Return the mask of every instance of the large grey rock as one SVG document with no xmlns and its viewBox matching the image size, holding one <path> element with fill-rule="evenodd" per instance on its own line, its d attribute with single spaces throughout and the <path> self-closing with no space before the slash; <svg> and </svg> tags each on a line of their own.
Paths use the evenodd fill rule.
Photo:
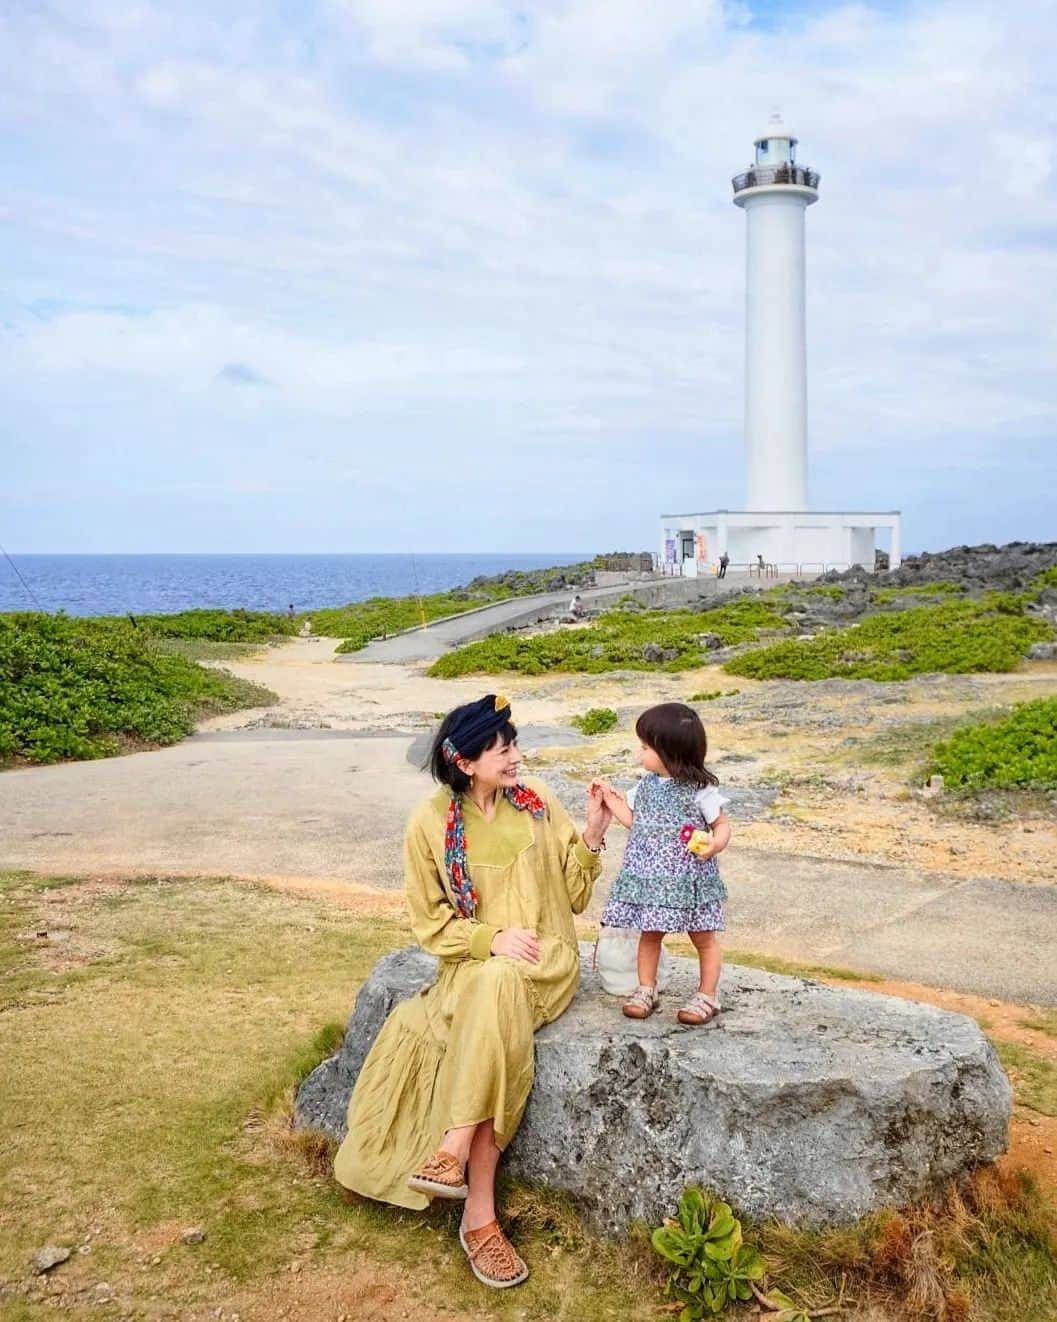
<svg viewBox="0 0 1057 1322">
<path fill-rule="evenodd" d="M 972 1019 L 913 1002 L 732 966 L 725 969 L 720 990 L 725 1012 L 707 1030 L 680 1028 L 672 1012 L 696 982 L 696 963 L 677 959 L 675 979 L 660 1014 L 643 1023 L 626 1020 L 586 966 L 579 993 L 567 1013 L 536 1036 L 536 1083 L 521 1128 L 506 1157 L 508 1172 L 572 1193 L 595 1231 L 617 1234 L 636 1217 L 657 1225 L 671 1210 L 684 1185 L 697 1181 L 727 1197 L 748 1214 L 816 1224 L 855 1219 L 877 1207 L 916 1200 L 1005 1150 L 1012 1091 L 989 1042 Z M 295 1123 L 343 1138 L 348 1096 L 370 1045 L 393 1005 L 433 981 L 436 961 L 415 948 L 382 959 L 360 991 L 343 1049 L 308 1077 L 298 1096 Z"/>
</svg>

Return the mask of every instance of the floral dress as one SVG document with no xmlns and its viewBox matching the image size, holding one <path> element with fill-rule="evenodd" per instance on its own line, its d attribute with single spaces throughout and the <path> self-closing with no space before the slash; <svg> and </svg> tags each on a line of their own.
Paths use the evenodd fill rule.
<svg viewBox="0 0 1057 1322">
<path fill-rule="evenodd" d="M 727 896 L 715 858 L 700 859 L 688 851 L 680 834 L 686 824 L 712 826 L 728 801 L 714 786 L 705 787 L 648 773 L 628 799 L 634 814 L 621 869 L 612 887 L 601 921 L 608 926 L 667 932 L 724 931 L 722 902 Z"/>
</svg>

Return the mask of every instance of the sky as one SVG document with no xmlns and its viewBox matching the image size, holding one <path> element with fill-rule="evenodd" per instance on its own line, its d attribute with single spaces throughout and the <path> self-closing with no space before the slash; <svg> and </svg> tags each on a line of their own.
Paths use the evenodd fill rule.
<svg viewBox="0 0 1057 1322">
<path fill-rule="evenodd" d="M 0 542 L 11 552 L 397 552 L 656 549 L 661 512 L 744 507 L 744 214 L 731 203 L 731 182 L 775 107 L 800 137 L 799 159 L 821 173 L 820 201 L 806 213 L 810 503 L 816 509 L 902 509 L 905 551 L 988 541 L 1057 540 L 1057 2 L 857 4 L 736 0 L 267 0 L 229 6 L 195 0 L 5 0 L 0 10 Z"/>
</svg>

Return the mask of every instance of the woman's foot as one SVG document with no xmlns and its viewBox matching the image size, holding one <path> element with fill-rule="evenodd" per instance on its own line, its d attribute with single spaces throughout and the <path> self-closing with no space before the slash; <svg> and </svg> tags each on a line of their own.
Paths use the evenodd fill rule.
<svg viewBox="0 0 1057 1322">
<path fill-rule="evenodd" d="M 479 1282 L 493 1288 L 508 1288 L 521 1284 L 528 1278 L 529 1270 L 501 1229 L 497 1221 L 493 1221 L 477 1229 L 466 1230 L 460 1225 L 459 1237 L 473 1272 Z"/>
<path fill-rule="evenodd" d="M 639 1020 L 647 1019 L 659 1006 L 659 997 L 654 987 L 640 984 L 623 1005 L 623 1014 L 627 1017 Z"/>
<path fill-rule="evenodd" d="M 455 1200 L 465 1199 L 469 1194 L 464 1163 L 447 1151 L 439 1148 L 419 1170 L 407 1178 L 407 1186 L 432 1198 Z"/>
<path fill-rule="evenodd" d="M 679 1023 L 689 1026 L 705 1026 L 720 1013 L 720 1004 L 716 998 L 702 991 L 697 991 L 677 1013 L 677 1019 Z"/>
</svg>

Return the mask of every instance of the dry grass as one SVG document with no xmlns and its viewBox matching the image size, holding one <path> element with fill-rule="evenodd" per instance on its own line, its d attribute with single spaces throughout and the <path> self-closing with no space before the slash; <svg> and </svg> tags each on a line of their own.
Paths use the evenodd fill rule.
<svg viewBox="0 0 1057 1322">
<path fill-rule="evenodd" d="M 409 940 L 402 922 L 335 906 L 324 898 L 221 880 L 74 880 L 0 875 L 0 1112 L 5 1116 L 0 1175 L 0 1317 L 43 1319 L 58 1306 L 71 1316 L 169 1317 L 197 1321 L 237 1311 L 244 1322 L 357 1318 L 469 1316 L 639 1321 L 656 1318 L 663 1272 L 641 1227 L 617 1246 L 591 1240 L 567 1200 L 547 1189 L 505 1186 L 503 1215 L 534 1270 L 526 1288 L 496 1297 L 473 1284 L 454 1238 L 456 1209 L 410 1214 L 350 1198 L 330 1178 L 331 1143 L 289 1128 L 297 1081 L 336 1046 L 356 987 L 381 953 Z M 930 1322 L 1051 1322 L 1057 1315 L 1053 1206 L 1020 1175 L 985 1171 L 938 1206 L 878 1214 L 853 1227 L 811 1233 L 771 1225 L 748 1229 L 767 1255 L 773 1282 L 810 1307 L 826 1308 L 838 1297 L 857 1301 L 852 1317 Z M 29 1271 L 31 1254 L 48 1241 L 82 1250 L 45 1279 Z M 199 1224 L 207 1231 L 204 1245 L 182 1245 L 181 1230 Z M 102 1282 L 118 1306 L 99 1311 Z"/>
</svg>

